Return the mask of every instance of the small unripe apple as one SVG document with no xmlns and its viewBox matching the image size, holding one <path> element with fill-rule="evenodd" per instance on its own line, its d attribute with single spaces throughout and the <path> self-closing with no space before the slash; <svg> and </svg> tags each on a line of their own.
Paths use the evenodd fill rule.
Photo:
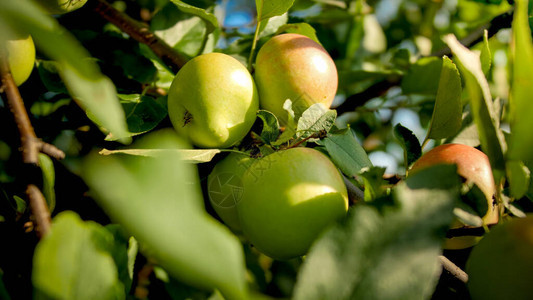
<svg viewBox="0 0 533 300">
<path fill-rule="evenodd" d="M 533 299 L 533 214 L 529 214 L 524 218 L 515 218 L 505 223 L 500 224 L 492 228 L 472 251 L 466 265 L 466 271 L 469 276 L 467 286 L 473 300 L 486 299 L 503 300 L 507 299 L 520 300 Z"/>
<path fill-rule="evenodd" d="M 287 112 L 283 109 L 283 105 L 288 98 L 292 101 L 294 112 L 299 115 L 314 103 L 322 103 L 327 109 L 331 106 L 338 87 L 338 76 L 335 64 L 326 50 L 318 43 L 303 35 L 289 33 L 275 36 L 266 42 L 260 49 L 257 55 L 255 69 L 255 77 L 259 93 L 260 105 L 261 107 L 274 113 L 283 124 L 287 121 Z"/>
<path fill-rule="evenodd" d="M 171 84 L 168 95 L 168 107 L 170 120 L 177 132 L 189 138 L 195 146 L 206 148 L 227 148 L 239 142 L 250 130 L 255 120 L 259 102 L 256 87 L 251 75 L 245 67 L 236 59 L 228 55 L 220 53 L 211 53 L 198 56 L 186 63 L 180 70 Z"/>
<path fill-rule="evenodd" d="M 278 151 L 254 162 L 242 178 L 243 190 L 243 197 L 237 204 L 237 208 L 243 233 L 258 250 L 275 259 L 288 259 L 303 255 L 307 252 L 312 243 L 326 227 L 345 216 L 348 208 L 348 202 L 347 191 L 341 175 L 338 170 L 328 157 L 316 150 L 308 148 L 293 148 L 286 150 Z"/>
<path fill-rule="evenodd" d="M 482 218 L 483 224 L 494 224 L 498 222 L 499 216 L 498 207 L 494 200 L 494 195 L 496 191 L 492 171 L 488 157 L 482 152 L 477 149 L 470 146 L 459 144 L 445 144 L 436 147 L 426 153 L 415 162 L 409 172 L 415 172 L 420 169 L 438 164 L 455 164 L 459 175 L 465 179 L 467 183 L 473 183 L 482 191 L 486 198 L 488 210 Z M 482 238 L 471 236 L 463 236 L 459 237 L 453 237 L 445 240 L 444 249 L 462 249 L 470 247 L 476 244 Z M 458 228 L 466 226 L 456 218 L 450 228 Z"/>
<path fill-rule="evenodd" d="M 28 36 L 22 36 L 7 40 L 5 45 L 7 50 L 8 62 L 13 79 L 16 85 L 19 86 L 28 79 L 34 67 L 35 61 L 35 52 L 36 54 L 34 43 L 31 36 L 27 35 Z"/>
<path fill-rule="evenodd" d="M 87 1 L 88 0 L 41 0 L 39 3 L 52 14 L 64 14 L 78 9 L 82 7 Z"/>
<path fill-rule="evenodd" d="M 233 152 L 224 159 L 217 163 L 208 177 L 208 183 L 207 187 L 210 203 L 217 214 L 227 226 L 236 231 L 241 231 L 241 227 L 237 210 L 237 204 L 242 198 L 243 194 L 242 177 L 249 167 L 254 161 L 249 155 Z"/>
</svg>

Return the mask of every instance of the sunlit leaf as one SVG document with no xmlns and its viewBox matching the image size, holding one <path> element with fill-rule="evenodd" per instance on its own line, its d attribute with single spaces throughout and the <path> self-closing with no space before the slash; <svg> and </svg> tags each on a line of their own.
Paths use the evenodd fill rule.
<svg viewBox="0 0 533 300">
<path fill-rule="evenodd" d="M 337 114 L 335 110 L 330 110 L 326 108 L 323 104 L 317 103 L 311 106 L 303 112 L 302 116 L 298 119 L 297 130 L 297 137 L 306 138 L 312 135 L 321 131 L 327 132 L 331 129 L 334 124 Z"/>
<path fill-rule="evenodd" d="M 410 177 L 396 187 L 393 193 L 394 203 L 382 206 L 360 205 L 351 209 L 347 220 L 326 232 L 312 247 L 299 274 L 294 299 L 429 299 L 442 271 L 438 258 L 445 233 L 452 219 L 452 210 L 460 182 L 454 166 L 449 165 L 445 166 L 441 165 L 427 169 Z"/>
<path fill-rule="evenodd" d="M 124 155 L 101 156 L 94 154 L 85 161 L 83 177 L 88 184 L 99 203 L 113 220 L 120 224 L 139 241 L 147 256 L 152 258 L 175 277 L 189 284 L 209 289 L 218 288 L 228 299 L 246 299 L 246 293 L 244 259 L 240 242 L 227 228 L 207 214 L 201 194 L 196 169 L 191 165 L 185 164 L 178 153 L 174 151 L 159 151 L 156 156 L 149 157 Z M 151 133 L 134 145 L 138 149 L 180 149 L 182 144 L 171 130 Z"/>
<path fill-rule="evenodd" d="M 180 0 L 171 0 L 171 2 L 175 4 L 181 11 L 194 15 L 201 18 L 205 22 L 207 30 L 206 35 L 212 32 L 219 26 L 218 21 L 215 15 L 206 11 L 206 10 L 190 5 Z"/>
<path fill-rule="evenodd" d="M 332 160 L 335 164 L 348 177 L 352 178 L 361 172 L 363 168 L 373 166 L 365 151 L 356 139 L 350 128 L 346 128 L 337 132 L 330 132 L 323 142 Z"/>
<path fill-rule="evenodd" d="M 287 12 L 293 4 L 295 0 L 255 0 L 256 6 L 257 11 L 258 21 L 261 21 L 272 17 L 281 15 Z"/>
<path fill-rule="evenodd" d="M 308 37 L 320 44 L 320 42 L 317 37 L 315 29 L 310 25 L 307 23 L 293 23 L 289 24 L 286 24 L 278 28 L 276 35 L 283 32 L 300 34 Z"/>
<path fill-rule="evenodd" d="M 443 63 L 441 58 L 435 57 L 426 57 L 418 60 L 413 64 L 411 65 L 401 83 L 402 91 L 407 94 L 429 94 L 433 95 L 437 92 L 439 84 L 439 79 Z"/>
<path fill-rule="evenodd" d="M 76 213 L 67 211 L 59 214 L 54 218 L 50 233 L 36 246 L 33 263 L 32 281 L 37 293 L 37 299 L 125 299 L 123 286 L 118 279 L 117 269 L 112 257 L 108 250 L 113 244 L 113 236 L 98 223 L 82 221 Z"/>
<path fill-rule="evenodd" d="M 124 154 L 133 156 L 154 157 L 168 155 L 173 155 L 177 157 L 186 162 L 193 163 L 200 163 L 207 162 L 211 161 L 213 157 L 222 151 L 218 149 L 130 149 L 112 150 L 104 149 L 99 152 L 101 155 Z"/>
<path fill-rule="evenodd" d="M 518 160 L 529 160 L 533 159 L 533 136 L 530 132 L 533 127 L 533 118 L 530 116 L 533 111 L 533 102 L 531 98 L 531 89 L 533 85 L 533 77 L 531 73 L 533 69 L 533 45 L 530 28 L 528 24 L 528 0 L 517 0 L 512 26 L 513 32 L 511 53 L 512 61 L 512 77 L 510 101 L 510 113 L 511 131 L 512 133 L 509 144 L 509 157 Z"/>
<path fill-rule="evenodd" d="M 56 204 L 55 185 L 55 171 L 52 159 L 45 154 L 39 153 L 39 163 L 43 178 L 43 186 L 42 191 L 45 197 L 50 212 L 53 212 Z"/>
<path fill-rule="evenodd" d="M 448 45 L 454 54 L 455 61 L 459 67 L 465 81 L 465 87 L 468 92 L 472 115 L 478 130 L 482 150 L 489 158 L 497 183 L 505 171 L 505 163 L 503 154 L 506 146 L 503 134 L 496 124 L 500 124 L 497 120 L 496 112 L 487 80 L 484 75 L 482 69 L 479 55 L 471 51 L 459 43 L 455 36 L 451 35 L 447 35 L 443 39 Z"/>
<path fill-rule="evenodd" d="M 461 78 L 456 67 L 450 59 L 445 56 L 442 61 L 442 66 L 435 104 L 431 122 L 427 135 L 428 138 L 435 139 L 440 139 L 447 138 L 454 135 L 460 130 L 462 121 L 462 112 L 461 93 L 462 95 Z"/>
</svg>

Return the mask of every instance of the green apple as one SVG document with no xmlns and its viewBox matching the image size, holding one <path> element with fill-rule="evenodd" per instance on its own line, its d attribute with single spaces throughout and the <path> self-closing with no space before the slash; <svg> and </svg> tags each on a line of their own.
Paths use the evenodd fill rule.
<svg viewBox="0 0 533 300">
<path fill-rule="evenodd" d="M 338 87 L 338 76 L 336 66 L 329 54 L 322 46 L 306 36 L 290 33 L 275 36 L 266 42 L 260 49 L 257 55 L 255 69 L 255 77 L 259 93 L 260 105 L 263 109 L 269 110 L 276 115 L 282 124 L 286 125 L 287 119 L 287 112 L 283 109 L 283 105 L 288 98 L 292 101 L 294 112 L 299 115 L 314 103 L 322 103 L 327 109 L 331 106 Z"/>
<path fill-rule="evenodd" d="M 505 223 L 500 224 L 492 228 L 472 251 L 466 265 L 466 271 L 469 276 L 467 287 L 473 299 L 507 299 L 520 300 L 533 299 L 533 214 L 529 214 L 524 218 L 515 218 Z"/>
<path fill-rule="evenodd" d="M 35 61 L 35 52 L 36 54 L 34 43 L 30 34 L 25 36 L 20 36 L 7 40 L 5 45 L 7 52 L 8 62 L 14 82 L 18 86 L 25 82 L 29 77 L 34 67 Z"/>
<path fill-rule="evenodd" d="M 494 200 L 494 195 L 496 190 L 492 171 L 488 157 L 482 152 L 470 146 L 459 144 L 445 144 L 436 147 L 426 153 L 415 162 L 409 172 L 415 172 L 420 169 L 438 164 L 456 164 L 458 174 L 466 180 L 466 183 L 474 183 L 482 191 L 486 198 L 488 210 L 482 218 L 483 224 L 494 224 L 498 222 L 499 216 L 498 206 Z M 446 249 L 462 249 L 471 247 L 479 241 L 482 237 L 466 236 L 447 238 L 444 247 Z M 451 228 L 458 228 L 466 226 L 456 218 L 451 225 Z"/>
<path fill-rule="evenodd" d="M 237 208 L 243 233 L 258 250 L 275 259 L 288 259 L 303 255 L 307 252 L 312 243 L 326 227 L 345 216 L 348 208 L 348 202 L 347 191 L 340 173 L 327 156 L 314 149 L 300 147 L 276 152 L 254 162 L 242 177 L 243 193 L 242 199 L 237 203 Z"/>
<path fill-rule="evenodd" d="M 240 232 L 241 228 L 236 205 L 242 198 L 243 193 L 242 178 L 249 167 L 255 160 L 248 155 L 240 153 L 232 152 L 224 159 L 217 163 L 208 177 L 207 189 L 210 202 L 213 208 L 225 224 L 232 229 Z"/>
<path fill-rule="evenodd" d="M 255 120 L 259 102 L 256 87 L 252 77 L 246 68 L 236 59 L 228 55 L 220 53 L 211 53 L 198 56 L 186 63 L 180 70 L 171 84 L 168 95 L 168 107 L 170 120 L 177 132 L 189 138 L 194 145 L 205 148 L 227 148 L 239 142 L 250 130 Z"/>
<path fill-rule="evenodd" d="M 78 9 L 82 7 L 87 1 L 88 0 L 40 0 L 39 2 L 46 10 L 52 14 L 64 14 Z"/>
</svg>

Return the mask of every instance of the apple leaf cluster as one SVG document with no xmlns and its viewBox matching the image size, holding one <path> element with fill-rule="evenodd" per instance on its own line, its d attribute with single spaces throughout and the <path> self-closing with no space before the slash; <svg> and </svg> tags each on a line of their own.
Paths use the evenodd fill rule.
<svg viewBox="0 0 533 300">
<path fill-rule="evenodd" d="M 0 299 L 486 299 L 531 299 L 533 180 L 531 97 L 533 74 L 532 7 L 528 0 L 400 1 L 216 0 L 0 0 Z M 66 157 L 60 161 L 40 147 L 36 164 L 23 163 L 27 148 L 22 128 L 30 126 L 44 146 L 56 146 Z M 36 186 L 44 198 L 39 211 L 36 207 L 29 185 Z M 50 222 L 50 231 L 39 239 L 35 236 Z M 22 97 L 17 106 L 13 89 Z M 456 265 L 451 270 L 443 258 Z"/>
</svg>

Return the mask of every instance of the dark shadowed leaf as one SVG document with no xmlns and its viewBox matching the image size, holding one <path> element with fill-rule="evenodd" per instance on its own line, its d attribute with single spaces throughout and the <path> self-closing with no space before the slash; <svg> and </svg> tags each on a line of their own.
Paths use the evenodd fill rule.
<svg viewBox="0 0 533 300">
<path fill-rule="evenodd" d="M 398 123 L 394 128 L 394 133 L 395 137 L 399 140 L 400 144 L 404 150 L 404 161 L 406 168 L 408 167 L 421 156 L 422 150 L 420 144 L 417 137 L 412 133 L 412 131 Z"/>
<path fill-rule="evenodd" d="M 266 144 L 270 144 L 275 141 L 278 137 L 280 133 L 279 123 L 275 115 L 268 111 L 264 110 L 258 110 L 258 116 L 263 122 L 263 128 L 261 133 L 261 137 Z"/>
<path fill-rule="evenodd" d="M 14 28 L 28 32 L 32 35 L 38 49 L 58 63 L 58 70 L 69 92 L 79 105 L 91 115 L 93 120 L 107 132 L 111 133 L 126 143 L 131 140 L 127 137 L 127 128 L 124 114 L 118 100 L 115 87 L 111 80 L 101 74 L 95 62 L 89 58 L 89 54 L 70 33 L 60 26 L 56 20 L 49 16 L 36 4 L 31 1 L 21 0 L 15 2 L 1 0 L 0 19 L 0 37 Z"/>
<path fill-rule="evenodd" d="M 382 167 L 370 167 L 372 168 L 366 169 L 359 175 L 363 178 L 364 186 L 364 200 L 368 202 L 373 201 L 380 197 L 381 197 L 382 193 L 383 195 L 385 182 L 383 178 L 386 168 Z"/>
</svg>

